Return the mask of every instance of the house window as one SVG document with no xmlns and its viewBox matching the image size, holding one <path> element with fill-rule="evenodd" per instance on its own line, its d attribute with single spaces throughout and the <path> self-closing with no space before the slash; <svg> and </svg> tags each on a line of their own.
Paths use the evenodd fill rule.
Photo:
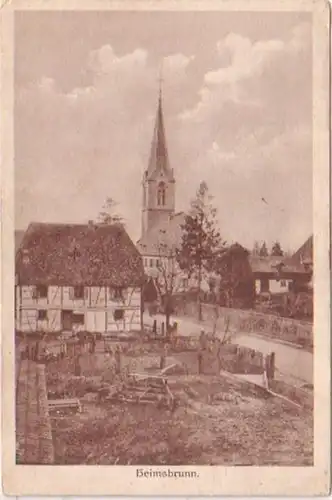
<svg viewBox="0 0 332 500">
<path fill-rule="evenodd" d="M 182 278 L 182 282 L 181 285 L 182 283 L 182 288 L 185 289 L 188 287 L 188 279 L 186 278 Z"/>
<path fill-rule="evenodd" d="M 33 293 L 33 298 L 37 299 L 40 298 L 47 298 L 48 296 L 48 287 L 44 285 L 38 285 L 34 288 Z"/>
<path fill-rule="evenodd" d="M 160 264 L 160 260 L 158 259 L 156 259 L 156 267 L 159 268 Z"/>
<path fill-rule="evenodd" d="M 113 315 L 115 321 L 123 320 L 124 318 L 124 310 L 122 309 L 115 309 Z"/>
<path fill-rule="evenodd" d="M 153 259 L 150 259 L 150 268 L 154 267 L 153 266 Z"/>
<path fill-rule="evenodd" d="M 121 287 L 110 287 L 109 291 L 111 300 L 123 300 L 124 294 L 123 288 Z"/>
<path fill-rule="evenodd" d="M 73 313 L 72 316 L 72 324 L 80 325 L 84 325 L 84 314 L 78 313 Z"/>
<path fill-rule="evenodd" d="M 287 286 L 286 280 L 281 280 L 280 282 L 280 286 L 284 288 Z"/>
<path fill-rule="evenodd" d="M 38 310 L 37 319 L 38 321 L 42 321 L 47 320 L 47 310 Z"/>
<path fill-rule="evenodd" d="M 83 299 L 84 297 L 84 286 L 75 286 L 74 289 L 74 299 Z"/>
<path fill-rule="evenodd" d="M 158 186 L 157 195 L 157 202 L 158 206 L 164 206 L 166 201 L 166 187 L 164 182 L 160 182 Z"/>
<path fill-rule="evenodd" d="M 262 279 L 261 280 L 261 288 L 260 292 L 262 293 L 266 293 L 269 292 L 269 280 L 265 278 L 264 278 Z"/>
</svg>

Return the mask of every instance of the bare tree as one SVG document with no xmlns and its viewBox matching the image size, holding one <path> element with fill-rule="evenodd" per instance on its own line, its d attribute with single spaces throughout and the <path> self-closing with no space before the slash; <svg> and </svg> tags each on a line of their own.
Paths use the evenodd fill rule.
<svg viewBox="0 0 332 500">
<path fill-rule="evenodd" d="M 179 268 L 177 261 L 177 255 L 176 246 L 162 242 L 159 242 L 156 246 L 158 257 L 157 267 L 158 271 L 158 275 L 156 279 L 156 283 L 158 291 L 163 301 L 163 305 L 165 316 L 166 332 L 169 332 L 170 322 L 170 318 L 173 311 L 174 303 L 174 294 L 179 291 L 180 287 Z"/>
<path fill-rule="evenodd" d="M 124 220 L 122 216 L 118 214 L 115 210 L 118 205 L 118 203 L 111 197 L 107 197 L 104 204 L 103 203 L 102 210 L 99 212 L 98 217 L 98 221 L 102 224 L 124 224 Z"/>
<path fill-rule="evenodd" d="M 224 318 L 224 320 L 223 337 L 219 339 L 221 344 L 225 344 L 230 342 L 231 338 L 230 325 L 231 319 L 229 314 L 227 314 Z M 220 316 L 220 306 L 217 304 L 215 304 L 214 309 L 214 316 L 213 329 L 212 333 L 214 337 L 215 336 L 217 332 L 218 320 L 219 322 Z"/>
</svg>

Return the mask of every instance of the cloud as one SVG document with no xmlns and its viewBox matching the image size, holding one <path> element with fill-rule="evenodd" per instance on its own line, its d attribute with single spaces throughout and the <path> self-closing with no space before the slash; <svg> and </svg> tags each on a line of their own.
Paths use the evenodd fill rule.
<svg viewBox="0 0 332 500">
<path fill-rule="evenodd" d="M 43 76 L 40 80 L 17 93 L 16 98 L 17 125 L 16 130 L 16 187 L 18 203 L 17 212 L 25 224 L 36 217 L 36 206 L 45 207 L 39 215 L 42 220 L 56 220 L 67 208 L 72 218 L 79 220 L 90 219 L 97 214 L 107 196 L 113 196 L 119 203 L 119 209 L 130 224 L 134 221 L 133 231 L 137 233 L 137 209 L 140 205 L 141 197 L 140 187 L 142 173 L 147 164 L 157 100 L 159 68 L 150 59 L 147 51 L 140 48 L 121 54 L 115 52 L 111 45 L 104 45 L 98 49 L 91 51 L 87 58 L 86 68 L 90 76 L 90 84 L 74 88 L 66 92 L 60 90 L 53 79 Z M 183 79 L 184 73 L 194 58 L 178 53 L 171 54 L 165 60 L 165 70 L 175 92 Z"/>
<path fill-rule="evenodd" d="M 237 34 L 231 33 L 222 41 L 217 43 L 218 52 L 222 54 L 225 51 L 230 51 L 232 63 L 228 67 L 222 68 L 206 73 L 204 81 L 208 84 L 235 84 L 243 79 L 254 75 L 262 71 L 266 61 L 270 58 L 284 50 L 284 42 L 277 40 L 271 40 L 252 43 L 249 39 Z"/>
<path fill-rule="evenodd" d="M 129 72 L 132 73 L 135 69 L 139 69 L 146 66 L 148 55 L 147 51 L 140 48 L 135 49 L 133 52 L 120 56 L 116 55 L 111 45 L 104 45 L 98 49 L 90 52 L 89 57 L 88 66 L 90 70 L 96 74 L 110 74 L 114 72 L 125 73 Z"/>
<path fill-rule="evenodd" d="M 37 88 L 42 92 L 54 92 L 55 90 L 55 83 L 54 79 L 47 77 L 42 77 L 40 81 L 38 82 L 37 83 Z"/>
<path fill-rule="evenodd" d="M 310 41 L 310 25 L 303 23 L 293 28 L 288 40 L 262 40 L 254 42 L 248 38 L 236 33 L 230 33 L 222 40 L 217 43 L 217 51 L 223 65 L 205 73 L 203 85 L 199 92 L 199 99 L 195 106 L 182 112 L 179 119 L 202 121 L 209 118 L 209 114 L 220 111 L 224 103 L 231 101 L 241 105 L 259 108 L 265 104 L 260 92 L 260 87 L 264 79 L 268 80 L 270 74 L 276 72 L 279 67 L 290 61 L 294 63 L 300 56 L 302 52 L 308 49 Z"/>
<path fill-rule="evenodd" d="M 164 58 L 164 113 L 170 159 L 177 178 L 177 210 L 186 209 L 190 199 L 202 179 L 207 180 L 219 210 L 222 231 L 227 239 L 240 239 L 245 245 L 254 239 L 275 238 L 278 230 L 283 241 L 289 241 L 299 220 L 310 226 L 311 208 L 311 118 L 310 29 L 303 24 L 291 30 L 287 39 L 255 41 L 235 33 L 229 34 L 210 50 L 214 53 L 214 65 L 187 53 L 174 51 Z M 119 202 L 119 210 L 128 222 L 128 229 L 134 238 L 139 236 L 138 220 L 141 203 L 141 175 L 147 165 L 158 95 L 159 60 L 142 47 L 121 54 L 110 45 L 104 45 L 88 54 L 85 67 L 90 81 L 64 92 L 56 82 L 46 76 L 16 94 L 15 144 L 17 213 L 22 227 L 33 219 L 55 221 L 65 219 L 68 212 L 73 221 L 88 220 L 96 216 L 106 197 L 111 196 Z M 260 204 L 260 192 L 263 188 L 271 203 L 271 213 L 266 214 Z M 280 212 L 278 205 L 283 205 L 287 212 Z M 305 233 L 306 226 L 297 233 Z"/>
<path fill-rule="evenodd" d="M 181 53 L 177 53 L 168 56 L 164 58 L 163 63 L 163 72 L 165 76 L 171 83 L 173 80 L 173 78 L 185 76 L 186 70 L 191 62 L 193 62 L 195 58 L 193 55 L 187 56 Z"/>
</svg>

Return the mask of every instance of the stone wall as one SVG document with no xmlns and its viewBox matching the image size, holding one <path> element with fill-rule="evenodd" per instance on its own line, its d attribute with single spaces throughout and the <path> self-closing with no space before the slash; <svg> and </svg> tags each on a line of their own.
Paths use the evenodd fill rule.
<svg viewBox="0 0 332 500">
<path fill-rule="evenodd" d="M 202 326 L 213 327 L 216 320 L 217 331 L 223 332 L 225 329 L 225 323 L 228 318 L 230 322 L 229 326 L 231 332 L 256 333 L 277 338 L 307 347 L 312 349 L 313 343 L 313 325 L 307 322 L 260 313 L 253 310 L 245 310 L 226 308 L 209 304 L 202 304 Z M 177 316 L 187 316 L 191 318 L 198 318 L 198 308 L 196 302 L 187 302 L 182 304 L 178 304 L 176 312 Z"/>
<path fill-rule="evenodd" d="M 52 439 L 51 424 L 48 409 L 47 395 L 45 375 L 45 367 L 29 360 L 25 360 L 20 362 L 17 380 L 16 399 L 16 460 L 18 464 L 52 464 L 54 461 L 54 451 Z"/>
</svg>

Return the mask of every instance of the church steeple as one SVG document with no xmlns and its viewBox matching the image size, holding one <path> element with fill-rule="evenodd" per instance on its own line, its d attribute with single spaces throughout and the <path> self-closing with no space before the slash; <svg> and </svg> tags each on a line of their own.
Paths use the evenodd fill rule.
<svg viewBox="0 0 332 500">
<path fill-rule="evenodd" d="M 173 171 L 170 166 L 166 137 L 164 121 L 162 89 L 160 80 L 159 94 L 156 117 L 149 159 L 148 166 L 144 173 L 142 185 L 143 190 L 142 211 L 142 235 L 146 234 L 153 227 L 160 224 L 171 216 L 175 211 L 175 181 Z"/>
<path fill-rule="evenodd" d="M 158 104 L 153 135 L 147 172 L 147 177 L 155 176 L 162 172 L 171 180 L 173 177 L 173 172 L 170 167 L 166 137 L 165 131 L 163 111 L 162 94 L 162 84 L 160 80 Z"/>
</svg>

